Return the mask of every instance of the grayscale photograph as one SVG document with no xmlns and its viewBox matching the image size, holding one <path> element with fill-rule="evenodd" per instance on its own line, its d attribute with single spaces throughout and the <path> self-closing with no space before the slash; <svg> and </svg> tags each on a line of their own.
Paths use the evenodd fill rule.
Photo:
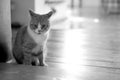
<svg viewBox="0 0 120 80">
<path fill-rule="evenodd" d="M 120 80 L 120 0 L 0 0 L 0 80 Z"/>
</svg>

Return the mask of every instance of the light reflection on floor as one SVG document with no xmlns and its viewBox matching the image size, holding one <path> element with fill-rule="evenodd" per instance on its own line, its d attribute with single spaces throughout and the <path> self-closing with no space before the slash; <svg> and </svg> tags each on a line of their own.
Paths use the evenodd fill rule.
<svg viewBox="0 0 120 80">
<path fill-rule="evenodd" d="M 120 73 L 120 57 L 119 55 L 120 51 L 119 46 L 120 48 L 119 42 L 120 44 L 120 35 L 119 37 L 120 29 L 119 22 L 120 18 L 117 19 L 117 18 L 113 16 L 105 18 L 101 18 L 95 17 L 97 18 L 79 17 L 69 16 L 67 25 L 70 25 L 67 29 L 63 30 L 54 30 L 53 37 L 52 36 L 53 41 L 49 46 L 53 45 L 51 44 L 55 44 L 52 48 L 49 57 L 48 62 L 51 58 L 51 62 L 52 64 L 52 58 L 54 64 L 57 64 L 57 68 L 58 67 L 64 71 L 64 73 L 69 75 L 70 76 L 64 75 L 66 77 L 63 77 L 57 80 L 60 80 L 103 80 L 119 80 L 120 78 L 118 75 L 118 77 L 119 79 L 114 79 L 116 75 Z M 76 75 L 80 77 L 81 78 L 76 79 Z M 60 24 L 60 26 L 65 26 Z M 55 43 L 54 41 L 55 39 Z M 51 55 L 52 53 L 52 57 Z"/>
<path fill-rule="evenodd" d="M 83 61 L 83 59 L 85 56 L 84 55 L 85 51 L 83 47 L 85 47 L 82 45 L 86 44 L 86 40 L 87 36 L 82 34 L 84 33 L 83 32 L 77 29 L 72 29 L 74 30 L 70 30 L 66 31 L 65 36 L 65 42 L 64 46 L 65 44 L 64 49 L 64 57 L 62 57 L 66 60 L 63 60 L 67 63 L 76 64 L 85 63 L 85 61 Z"/>
<path fill-rule="evenodd" d="M 59 53 L 63 56 L 59 59 L 61 59 L 60 63 L 61 62 L 68 64 L 62 67 L 65 67 L 65 69 L 67 65 L 67 68 L 66 70 L 69 69 L 67 70 L 72 70 L 73 68 L 73 72 L 77 70 L 78 69 L 74 68 L 76 66 L 72 66 L 68 68 L 69 67 L 68 66 L 73 65 L 85 65 L 89 62 L 87 62 L 87 57 L 88 57 L 86 53 L 88 53 L 88 51 L 85 46 L 89 43 L 88 42 L 87 40 L 89 40 L 88 37 L 89 39 L 88 35 L 89 35 L 86 31 L 86 24 L 88 28 L 89 23 L 91 27 L 91 24 L 94 25 L 98 24 L 100 22 L 99 18 L 91 18 L 81 17 L 77 17 L 69 15 L 68 18 L 68 22 L 71 26 L 72 23 L 73 29 L 69 29 L 72 27 L 68 27 L 70 28 L 64 31 L 64 37 L 61 37 L 61 39 L 64 38 L 63 41 L 64 44 L 62 48 L 64 49 L 62 49 L 62 53 L 63 54 Z M 58 52 L 54 54 L 59 54 Z M 82 25 L 85 25 L 85 27 L 84 26 Z"/>
<path fill-rule="evenodd" d="M 83 17 L 73 16 L 69 14 L 68 17 L 68 21 L 71 25 L 72 23 L 72 28 L 75 28 L 73 29 L 66 30 L 65 34 L 64 45 L 63 53 L 64 55 L 63 59 L 65 60 L 62 60 L 66 63 L 75 64 L 87 64 L 87 61 L 84 59 L 87 59 L 87 56 L 84 54 L 87 53 L 87 50 L 84 46 L 89 43 L 87 43 L 88 34 L 86 34 L 85 29 L 79 28 L 77 27 L 83 27 L 81 26 L 87 23 L 90 23 L 95 24 L 100 22 L 99 18 L 89 18 Z"/>
</svg>

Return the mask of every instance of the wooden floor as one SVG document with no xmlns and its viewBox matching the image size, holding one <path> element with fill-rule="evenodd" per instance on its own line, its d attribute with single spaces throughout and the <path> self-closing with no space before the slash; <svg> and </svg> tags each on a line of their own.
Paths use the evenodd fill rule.
<svg viewBox="0 0 120 80">
<path fill-rule="evenodd" d="M 70 25 L 67 29 L 52 29 L 50 33 L 50 36 L 48 42 L 48 55 L 46 61 L 47 62 L 49 66 L 48 67 L 44 67 L 28 66 L 23 65 L 9 64 L 1 63 L 0 66 L 0 80 L 120 80 L 120 17 L 118 16 L 105 16 L 107 17 L 94 18 L 90 18 L 84 17 L 84 19 L 80 17 L 79 16 L 77 22 L 74 20 L 70 22 L 69 21 Z M 63 26 L 65 25 L 57 24 Z M 58 25 L 53 25 L 56 26 Z"/>
</svg>

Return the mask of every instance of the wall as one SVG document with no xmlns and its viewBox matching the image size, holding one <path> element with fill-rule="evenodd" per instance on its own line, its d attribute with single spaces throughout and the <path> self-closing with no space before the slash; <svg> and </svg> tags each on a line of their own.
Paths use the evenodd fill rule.
<svg viewBox="0 0 120 80">
<path fill-rule="evenodd" d="M 11 44 L 11 40 L 12 36 L 11 31 L 11 20 L 10 15 L 11 17 L 10 8 L 10 0 L 0 0 L 0 62 L 3 62 L 7 60 L 9 55 L 11 54 L 12 45 Z"/>
<path fill-rule="evenodd" d="M 35 12 L 41 14 L 49 13 L 47 12 L 51 10 L 50 9 L 49 6 L 45 5 L 45 0 L 35 0 Z"/>
<path fill-rule="evenodd" d="M 101 0 L 82 0 L 83 4 L 83 7 L 99 7 L 101 3 Z"/>
<path fill-rule="evenodd" d="M 28 24 L 29 19 L 30 19 L 28 11 L 30 9 L 34 10 L 34 0 L 12 0 L 14 3 L 14 9 L 12 11 L 12 15 L 11 16 L 12 22 L 20 22 L 22 24 Z"/>
<path fill-rule="evenodd" d="M 80 9 L 81 13 L 81 16 L 87 17 L 96 18 L 101 16 L 101 0 L 82 0 L 82 8 Z"/>
</svg>

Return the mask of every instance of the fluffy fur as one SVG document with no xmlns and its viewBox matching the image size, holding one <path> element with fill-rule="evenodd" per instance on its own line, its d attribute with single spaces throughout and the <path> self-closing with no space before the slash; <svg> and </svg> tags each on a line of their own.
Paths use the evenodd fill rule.
<svg viewBox="0 0 120 80">
<path fill-rule="evenodd" d="M 17 63 L 22 64 L 29 65 L 44 66 L 46 65 L 45 61 L 46 51 L 47 48 L 46 47 L 47 40 L 49 35 L 50 26 L 49 23 L 49 19 L 54 12 L 53 10 L 48 13 L 43 15 L 37 14 L 30 10 L 29 13 L 30 13 L 31 19 L 30 24 L 26 27 L 22 27 L 18 32 L 16 36 L 15 42 L 13 48 L 13 55 Z"/>
</svg>

